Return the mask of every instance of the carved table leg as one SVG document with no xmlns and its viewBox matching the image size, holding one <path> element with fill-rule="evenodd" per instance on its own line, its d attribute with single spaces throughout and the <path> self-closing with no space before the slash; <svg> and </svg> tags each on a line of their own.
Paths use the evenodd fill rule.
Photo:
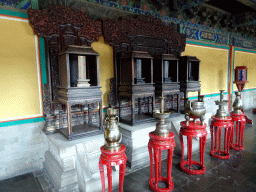
<svg viewBox="0 0 256 192">
<path fill-rule="evenodd" d="M 133 126 L 135 123 L 135 102 L 134 104 L 135 100 L 133 96 L 131 96 L 131 121 Z"/>
<path fill-rule="evenodd" d="M 184 146 L 183 137 L 182 133 L 180 133 L 180 137 L 181 149 L 181 160 L 180 164 L 183 164 L 184 160 Z"/>
<path fill-rule="evenodd" d="M 99 167 L 101 179 L 102 187 L 102 192 L 105 192 L 105 182 L 104 169 L 103 165 L 100 159 L 99 163 Z"/>
<path fill-rule="evenodd" d="M 159 169 L 158 175 L 160 178 L 161 174 L 161 150 L 159 148 L 159 161 L 158 159 L 159 165 L 158 169 Z"/>
<path fill-rule="evenodd" d="M 221 149 L 221 127 L 218 127 L 218 132 L 219 130 L 218 134 L 219 132 L 219 146 L 218 153 L 220 157 Z"/>
<path fill-rule="evenodd" d="M 140 116 L 141 112 L 141 100 L 142 99 L 138 98 L 138 113 Z"/>
<path fill-rule="evenodd" d="M 159 176 L 159 150 L 156 148 L 154 148 L 154 153 L 155 167 L 155 184 L 153 185 L 158 186 Z"/>
<path fill-rule="evenodd" d="M 180 93 L 177 93 L 177 113 L 181 112 L 180 111 Z"/>
<path fill-rule="evenodd" d="M 189 169 L 193 168 L 192 167 L 192 137 L 191 136 L 187 136 L 187 157 L 189 165 Z"/>
<path fill-rule="evenodd" d="M 72 133 L 71 116 L 71 105 L 69 104 L 67 104 L 67 116 L 68 130 L 68 135 L 70 136 Z"/>
<path fill-rule="evenodd" d="M 211 153 L 213 150 L 213 125 L 211 123 L 210 127 L 211 137 Z"/>
<path fill-rule="evenodd" d="M 111 192 L 112 192 L 112 166 L 108 165 L 107 166 L 107 170 L 108 184 L 108 191 Z"/>
<path fill-rule="evenodd" d="M 148 144 L 148 148 L 150 159 L 150 182 L 153 177 L 153 160 L 152 151 L 152 147 L 150 143 Z"/>
<path fill-rule="evenodd" d="M 124 162 L 120 165 L 119 180 L 119 192 L 123 192 L 123 185 L 125 173 L 126 166 L 126 162 Z"/>
</svg>

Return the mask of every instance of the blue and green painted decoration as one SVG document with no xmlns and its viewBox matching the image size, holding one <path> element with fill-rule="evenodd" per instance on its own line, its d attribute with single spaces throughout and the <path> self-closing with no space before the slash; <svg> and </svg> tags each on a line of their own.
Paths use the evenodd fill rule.
<svg viewBox="0 0 256 192">
<path fill-rule="evenodd" d="M 18 9 L 25 10 L 29 8 L 38 9 L 38 0 L 0 0 L 0 5 L 7 7 L 13 7 Z"/>
</svg>

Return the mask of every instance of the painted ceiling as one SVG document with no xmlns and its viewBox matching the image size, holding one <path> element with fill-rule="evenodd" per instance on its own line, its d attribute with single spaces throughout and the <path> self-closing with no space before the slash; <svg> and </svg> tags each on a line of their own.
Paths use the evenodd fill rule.
<svg viewBox="0 0 256 192">
<path fill-rule="evenodd" d="M 217 29 L 222 29 L 225 31 L 238 33 L 243 36 L 255 38 L 256 24 L 256 0 L 110 0 L 112 1 L 104 0 L 0 0 L 0 5 L 7 7 L 13 7 L 22 10 L 26 10 L 29 8 L 38 9 L 43 9 L 50 5 L 55 5 L 59 4 L 81 9 L 86 9 L 87 4 L 96 4 L 113 8 L 116 8 L 123 11 L 128 11 L 137 14 L 146 13 L 155 16 L 166 16 L 176 18 L 198 24 Z M 92 8 L 88 9 L 93 14 Z"/>
</svg>

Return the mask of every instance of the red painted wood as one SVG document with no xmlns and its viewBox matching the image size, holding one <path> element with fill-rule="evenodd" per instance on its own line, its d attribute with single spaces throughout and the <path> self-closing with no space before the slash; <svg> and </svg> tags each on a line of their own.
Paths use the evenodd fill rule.
<svg viewBox="0 0 256 192">
<path fill-rule="evenodd" d="M 181 150 L 181 157 L 180 166 L 181 170 L 185 172 L 190 175 L 200 175 L 205 173 L 206 172 L 206 168 L 204 164 L 204 158 L 205 146 L 207 138 L 206 124 L 202 125 L 200 121 L 195 122 L 191 121 L 190 121 L 188 126 L 185 121 L 183 121 L 179 124 L 181 124 L 180 134 Z M 200 153 L 200 162 L 193 161 L 192 158 L 192 144 L 193 146 L 192 139 L 194 137 L 198 137 L 199 139 L 200 145 L 199 149 Z M 187 160 L 184 160 L 184 147 L 183 136 L 187 136 Z M 195 165 L 199 167 L 199 169 L 194 170 L 192 166 Z"/>
<path fill-rule="evenodd" d="M 231 100 L 231 93 L 232 95 L 231 90 L 231 83 L 232 79 L 231 81 L 232 76 L 231 78 L 232 72 L 232 62 L 233 54 L 232 56 L 233 50 L 232 52 L 233 48 L 234 47 L 230 46 L 229 53 L 229 59 L 228 68 L 229 72 L 228 77 L 228 102 L 229 100 L 228 105 L 228 111 L 231 111 L 231 105 L 232 107 Z"/>
<path fill-rule="evenodd" d="M 171 131 L 168 136 L 169 137 L 163 137 L 155 135 L 154 132 L 150 132 L 149 135 L 150 139 L 148 145 L 149 154 L 150 158 L 150 174 L 149 185 L 151 189 L 155 192 L 170 192 L 173 190 L 174 186 L 172 179 L 171 172 L 172 161 L 173 151 L 175 146 L 174 135 Z M 161 176 L 161 156 L 162 150 L 166 150 L 168 151 L 167 160 L 167 177 Z M 158 185 L 159 181 L 163 181 L 167 184 L 167 188 L 158 188 Z M 153 159 L 155 162 L 155 168 L 154 173 L 155 171 L 155 176 L 153 176 Z M 152 153 L 154 154 L 154 159 L 152 154 Z"/>
<path fill-rule="evenodd" d="M 230 139 L 233 128 L 233 122 L 231 117 L 227 117 L 226 119 L 218 118 L 214 116 L 212 116 L 213 122 L 212 120 L 210 128 L 211 132 L 211 148 L 210 155 L 216 158 L 221 159 L 229 159 L 230 157 L 229 149 L 230 147 Z M 221 140 L 221 130 L 222 126 L 225 130 L 224 135 L 224 142 L 222 145 Z M 221 146 L 223 145 L 224 150 L 221 150 Z M 217 147 L 218 145 L 218 149 Z"/>
<path fill-rule="evenodd" d="M 230 148 L 238 151 L 243 150 L 244 150 L 243 135 L 244 137 L 244 130 L 246 122 L 246 118 L 245 114 L 239 114 L 231 113 L 231 115 L 233 122 L 233 129 L 231 135 Z M 234 140 L 234 136 L 236 136 L 236 140 Z"/>
<path fill-rule="evenodd" d="M 122 144 L 120 150 L 112 152 L 110 151 L 105 150 L 103 146 L 101 148 L 101 154 L 99 162 L 99 166 L 101 178 L 102 186 L 102 192 L 105 192 L 105 180 L 104 169 L 103 165 L 106 165 L 107 167 L 108 187 L 108 191 L 111 192 L 112 192 L 112 166 L 116 166 L 118 165 L 120 166 L 119 175 L 119 192 L 123 192 L 123 184 L 126 166 L 127 156 L 126 158 L 125 151 L 125 146 L 123 145 Z"/>
</svg>

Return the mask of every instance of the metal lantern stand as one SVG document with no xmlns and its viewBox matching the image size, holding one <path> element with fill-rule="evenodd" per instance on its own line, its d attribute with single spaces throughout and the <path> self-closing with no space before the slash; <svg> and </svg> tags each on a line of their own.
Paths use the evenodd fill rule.
<svg viewBox="0 0 256 192">
<path fill-rule="evenodd" d="M 244 150 L 244 145 L 243 140 L 244 130 L 246 122 L 246 118 L 244 114 L 241 114 L 231 113 L 231 115 L 233 123 L 233 127 L 231 135 L 230 146 L 230 148 L 238 151 L 243 150 Z M 234 138 L 234 133 L 236 137 Z"/>
<path fill-rule="evenodd" d="M 126 158 L 125 151 L 125 146 L 121 144 L 121 148 L 117 151 L 109 151 L 104 148 L 104 146 L 101 147 L 101 153 L 102 153 L 100 157 L 99 166 L 101 178 L 102 186 L 102 192 L 105 192 L 105 178 L 103 165 L 106 165 L 107 167 L 108 187 L 108 191 L 111 192 L 112 192 L 112 166 L 115 166 L 120 165 L 119 176 L 119 192 L 123 192 L 123 184 L 126 166 L 127 156 Z"/>
<path fill-rule="evenodd" d="M 241 99 L 241 92 L 242 92 L 245 85 L 248 81 L 247 80 L 247 67 L 245 66 L 239 66 L 235 68 L 235 80 L 234 82 L 237 86 L 238 90 L 239 91 L 234 94 L 236 94 L 236 98 L 233 104 L 234 111 L 231 112 L 231 116 L 233 121 L 233 127 L 234 127 L 231 135 L 230 148 L 239 151 L 244 149 L 243 137 L 244 133 L 245 124 L 248 123 L 248 124 L 252 124 L 252 120 L 248 119 L 244 112 Z"/>
<path fill-rule="evenodd" d="M 239 66 L 235 68 L 235 79 L 234 84 L 236 84 L 237 88 L 240 93 L 242 92 L 246 83 L 248 83 L 247 78 L 247 70 L 248 70 L 246 66 Z M 244 116 L 246 119 L 246 123 L 251 124 L 253 123 L 251 119 L 250 119 L 244 114 Z M 242 113 L 244 113 L 244 111 L 244 109 L 241 109 Z M 240 94 L 240 98 L 241 100 L 241 96 Z"/>
<path fill-rule="evenodd" d="M 202 126 L 200 121 L 195 122 L 190 120 L 188 125 L 186 125 L 186 121 L 183 121 L 180 123 L 181 127 L 180 132 L 181 152 L 181 157 L 180 166 L 181 170 L 185 172 L 190 175 L 200 175 L 205 173 L 206 172 L 206 168 L 204 164 L 204 158 L 205 146 L 207 138 L 206 124 L 205 122 Z M 192 138 L 194 137 L 198 137 L 200 142 L 200 162 L 194 161 L 192 159 Z M 187 136 L 187 160 L 184 160 L 184 149 L 183 136 Z M 194 169 L 193 170 L 192 165 L 197 167 L 200 169 Z"/>
<path fill-rule="evenodd" d="M 155 192 L 162 192 L 160 191 L 170 192 L 173 190 L 174 186 L 171 175 L 172 161 L 173 151 L 175 146 L 174 135 L 171 131 L 167 137 L 157 136 L 154 132 L 150 132 L 149 136 L 150 138 L 149 142 L 148 147 L 150 158 L 150 174 L 149 185 L 151 189 Z M 168 150 L 167 161 L 167 177 L 165 177 L 161 176 L 161 154 L 162 150 Z M 158 184 L 160 180 L 166 182 L 167 186 L 166 188 L 158 188 Z M 153 158 L 152 151 L 154 155 L 155 167 L 155 177 L 153 177 Z"/>
<path fill-rule="evenodd" d="M 229 149 L 230 147 L 230 139 L 233 129 L 233 125 L 232 118 L 230 117 L 225 118 L 227 119 L 220 118 L 213 116 L 212 115 L 213 122 L 212 120 L 210 128 L 211 132 L 211 150 L 210 152 L 211 156 L 212 156 L 219 159 L 229 159 L 230 157 Z M 222 128 L 224 128 L 225 129 L 224 136 L 223 150 L 221 150 L 221 140 Z"/>
</svg>

